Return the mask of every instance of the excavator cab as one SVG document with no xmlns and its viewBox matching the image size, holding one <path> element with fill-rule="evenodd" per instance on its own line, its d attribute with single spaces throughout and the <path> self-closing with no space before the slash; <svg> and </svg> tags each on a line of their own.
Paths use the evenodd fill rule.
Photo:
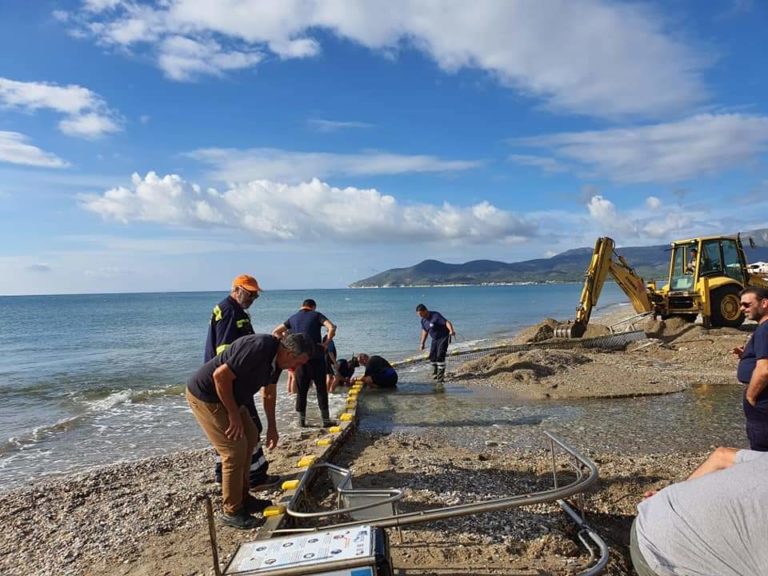
<svg viewBox="0 0 768 576">
<path fill-rule="evenodd" d="M 658 308 L 662 316 L 679 316 L 693 321 L 700 312 L 706 323 L 715 326 L 739 326 L 744 321 L 744 316 L 739 306 L 739 293 L 744 286 L 748 285 L 748 277 L 746 261 L 739 238 L 718 236 L 672 242 L 669 284 L 660 291 L 663 296 L 663 305 Z"/>
</svg>

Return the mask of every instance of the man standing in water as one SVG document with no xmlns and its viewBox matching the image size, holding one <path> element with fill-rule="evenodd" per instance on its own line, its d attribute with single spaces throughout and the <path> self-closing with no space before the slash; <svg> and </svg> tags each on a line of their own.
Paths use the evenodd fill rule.
<svg viewBox="0 0 768 576">
<path fill-rule="evenodd" d="M 420 350 L 424 350 L 427 336 L 431 336 L 431 343 L 429 359 L 432 364 L 432 373 L 433 379 L 437 380 L 439 389 L 444 381 L 446 365 L 445 360 L 450 338 L 456 334 L 452 323 L 437 311 L 429 311 L 424 304 L 419 304 L 416 308 L 417 315 L 421 318 L 421 323 L 422 329 L 420 343 Z"/>
<path fill-rule="evenodd" d="M 233 281 L 230 294 L 213 308 L 205 347 L 204 362 L 207 362 L 223 351 L 239 338 L 254 333 L 249 314 L 246 310 L 258 299 L 261 289 L 256 279 L 248 274 L 238 275 Z M 260 442 L 254 449 L 250 470 L 250 486 L 255 489 L 271 487 L 281 481 L 279 476 L 268 474 L 269 463 L 266 459 Z M 263 428 L 257 413 L 253 399 L 246 405 L 260 433 Z M 221 458 L 216 454 L 214 474 L 217 484 L 222 482 L 222 469 Z"/>
<path fill-rule="evenodd" d="M 270 502 L 253 498 L 249 493 L 249 465 L 254 448 L 260 440 L 260 434 L 246 407 L 256 393 L 262 390 L 263 407 L 267 421 L 266 443 L 268 448 L 275 448 L 279 439 L 276 420 L 276 384 L 282 370 L 296 368 L 306 363 L 315 350 L 313 344 L 302 334 L 287 335 L 281 341 L 270 335 L 254 335 L 242 336 L 221 353 L 206 363 L 187 381 L 186 398 L 196 419 L 222 460 L 222 495 L 223 509 L 222 522 L 235 528 L 250 529 L 258 526 L 258 521 L 250 514 L 262 511 Z"/>
<path fill-rule="evenodd" d="M 326 348 L 332 341 L 336 331 L 336 326 L 326 317 L 316 310 L 316 302 L 312 299 L 305 299 L 299 311 L 283 323 L 275 327 L 273 334 L 276 338 L 281 338 L 289 332 L 297 334 L 304 334 L 315 346 L 315 355 L 296 374 L 297 389 L 296 408 L 299 427 L 306 427 L 306 407 L 308 393 L 311 383 L 315 383 L 318 404 L 320 409 L 323 427 L 333 426 L 334 422 L 330 419 L 327 386 L 326 381 L 327 370 L 326 363 Z M 327 331 L 327 339 L 323 343 L 321 333 L 324 326 Z"/>
<path fill-rule="evenodd" d="M 739 382 L 746 385 L 743 403 L 746 420 L 746 430 L 751 449 L 758 451 L 768 451 L 768 289 L 756 287 L 749 287 L 740 292 L 740 305 L 749 319 L 758 322 L 758 326 L 745 345 L 734 349 L 733 353 L 739 357 L 737 376 Z"/>
</svg>

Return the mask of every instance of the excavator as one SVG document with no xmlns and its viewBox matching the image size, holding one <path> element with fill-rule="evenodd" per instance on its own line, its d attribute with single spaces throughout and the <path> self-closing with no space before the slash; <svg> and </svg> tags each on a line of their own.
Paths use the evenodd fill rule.
<svg viewBox="0 0 768 576">
<path fill-rule="evenodd" d="M 740 236 L 712 236 L 673 241 L 671 245 L 668 282 L 658 290 L 655 281 L 646 283 L 622 257 L 616 253 L 614 240 L 604 236 L 597 240 L 586 275 L 574 321 L 555 328 L 555 337 L 579 338 L 584 335 L 594 308 L 609 273 L 628 297 L 637 314 L 652 314 L 654 318 L 677 316 L 692 322 L 701 314 L 704 327 L 738 327 L 744 322 L 744 314 L 740 307 L 740 291 L 748 286 L 768 287 L 768 279 L 752 272 L 747 264 Z"/>
</svg>

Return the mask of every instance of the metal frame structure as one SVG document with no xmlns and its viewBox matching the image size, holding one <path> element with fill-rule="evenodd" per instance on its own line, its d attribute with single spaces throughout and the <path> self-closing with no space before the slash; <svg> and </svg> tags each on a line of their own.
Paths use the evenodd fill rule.
<svg viewBox="0 0 768 576">
<path fill-rule="evenodd" d="M 599 478 L 596 465 L 554 433 L 544 431 L 549 440 L 552 457 L 553 488 L 541 491 L 510 496 L 474 503 L 450 506 L 422 511 L 398 514 L 396 508 L 390 513 L 378 516 L 368 513 L 355 517 L 355 513 L 374 510 L 378 512 L 394 505 L 403 496 L 400 490 L 355 491 L 350 489 L 350 476 L 347 470 L 325 463 L 315 465 L 320 469 L 330 470 L 338 495 L 338 502 L 347 504 L 346 508 L 313 512 L 300 511 L 306 507 L 307 492 L 312 486 L 312 479 L 317 477 L 317 473 L 306 474 L 287 506 L 288 519 L 309 519 L 326 518 L 341 514 L 349 514 L 354 520 L 320 527 L 278 527 L 271 534 L 287 534 L 364 525 L 382 528 L 396 528 L 475 514 L 504 510 L 520 506 L 556 502 L 579 529 L 578 538 L 589 553 L 591 566 L 579 574 L 583 576 L 599 575 L 605 568 L 608 561 L 608 547 L 599 535 L 588 526 L 582 513 L 578 512 L 565 498 L 580 494 L 595 484 Z M 575 476 L 573 482 L 560 486 L 558 479 L 555 452 L 557 447 L 567 454 Z M 351 505 L 342 496 L 351 492 L 368 492 L 369 501 L 359 505 Z"/>
</svg>

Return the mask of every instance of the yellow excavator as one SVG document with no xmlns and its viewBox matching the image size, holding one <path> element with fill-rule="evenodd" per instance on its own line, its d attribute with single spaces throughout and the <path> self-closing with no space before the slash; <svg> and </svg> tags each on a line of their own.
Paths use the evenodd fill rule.
<svg viewBox="0 0 768 576">
<path fill-rule="evenodd" d="M 585 332 L 593 309 L 609 273 L 629 298 L 634 310 L 639 314 L 648 313 L 663 318 L 678 316 L 692 322 L 700 314 L 706 327 L 738 327 L 744 322 L 744 315 L 740 307 L 739 291 L 748 286 L 768 287 L 768 280 L 749 271 L 741 241 L 738 236 L 711 236 L 671 242 L 668 283 L 658 290 L 655 282 L 645 283 L 621 255 L 616 254 L 614 240 L 605 236 L 597 240 L 586 275 L 575 320 L 555 329 L 555 337 L 580 338 Z"/>
</svg>

